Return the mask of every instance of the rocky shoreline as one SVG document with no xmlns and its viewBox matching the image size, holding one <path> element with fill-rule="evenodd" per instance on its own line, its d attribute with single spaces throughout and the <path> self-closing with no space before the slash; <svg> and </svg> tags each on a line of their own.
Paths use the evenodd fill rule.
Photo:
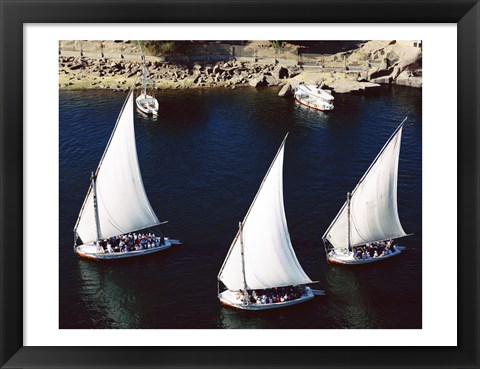
<svg viewBox="0 0 480 369">
<path fill-rule="evenodd" d="M 275 62 L 266 63 L 232 60 L 214 63 L 198 63 L 188 66 L 169 62 L 153 61 L 146 62 L 149 78 L 149 86 L 158 89 L 178 89 L 220 87 L 235 88 L 239 86 L 261 87 L 266 86 L 282 86 L 279 95 L 283 96 L 289 93 L 301 82 L 321 85 L 332 90 L 336 93 L 345 93 L 377 88 L 382 84 L 397 84 L 415 87 L 422 87 L 421 66 L 421 49 L 395 41 L 369 41 L 353 52 L 336 54 L 327 56 L 333 61 L 337 61 L 337 67 L 327 63 L 305 66 L 285 66 Z M 141 86 L 142 62 L 118 59 L 67 56 L 59 55 L 59 89 L 64 90 L 91 89 L 108 89 L 116 91 L 127 91 L 134 82 Z M 338 61 L 343 59 L 346 67 L 338 68 Z M 377 63 L 370 63 L 371 57 L 376 57 Z"/>
</svg>

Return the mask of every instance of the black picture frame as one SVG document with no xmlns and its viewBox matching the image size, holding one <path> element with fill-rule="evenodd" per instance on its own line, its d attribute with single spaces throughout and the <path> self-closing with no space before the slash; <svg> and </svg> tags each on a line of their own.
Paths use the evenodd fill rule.
<svg viewBox="0 0 480 369">
<path fill-rule="evenodd" d="M 256 367 L 301 368 L 314 367 L 339 368 L 479 368 L 479 211 L 479 136 L 480 5 L 477 0 L 371 1 L 367 0 L 285 1 L 278 0 L 249 2 L 220 0 L 154 1 L 58 1 L 54 0 L 24 1 L 0 0 L 1 29 L 0 124 L 1 153 L 0 170 L 0 279 L 1 292 L 0 339 L 0 365 L 5 368 L 126 368 L 193 368 L 206 367 L 231 368 Z M 458 241 L 458 345 L 453 347 L 179 347 L 23 347 L 23 253 L 22 249 L 23 231 L 23 90 L 23 24 L 28 23 L 159 23 L 163 22 L 204 23 L 451 23 L 457 23 L 458 52 L 458 235 L 445 234 L 445 243 L 456 236 Z M 456 298 L 447 294 L 444 298 Z"/>
</svg>

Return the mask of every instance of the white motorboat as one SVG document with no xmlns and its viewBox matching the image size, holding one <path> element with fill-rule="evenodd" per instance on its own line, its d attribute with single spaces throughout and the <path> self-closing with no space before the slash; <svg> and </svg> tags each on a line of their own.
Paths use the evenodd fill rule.
<svg viewBox="0 0 480 369">
<path fill-rule="evenodd" d="M 91 181 L 74 229 L 74 250 L 79 256 L 98 260 L 113 259 L 119 259 L 150 254 L 167 249 L 174 243 L 180 242 L 150 233 L 148 239 L 142 236 L 142 244 L 128 244 L 132 242 L 130 235 L 136 232 L 163 224 L 158 219 L 148 199 L 145 191 L 138 161 L 135 139 L 133 103 L 133 85 L 117 120 L 117 121 L 96 171 L 91 176 Z M 127 238 L 124 247 L 105 247 L 104 243 L 119 241 L 125 234 Z M 78 240 L 82 243 L 77 246 Z"/>
<path fill-rule="evenodd" d="M 407 236 L 400 222 L 397 205 L 397 191 L 398 169 L 402 131 L 406 117 L 389 139 L 351 193 L 347 193 L 347 199 L 337 215 L 323 236 L 323 240 L 328 262 L 339 264 L 366 264 L 389 259 L 400 254 L 406 247 L 394 245 L 396 239 Z"/>
<path fill-rule="evenodd" d="M 329 91 L 321 89 L 315 85 L 311 84 L 301 84 L 294 90 L 294 97 L 297 102 L 303 105 L 316 110 L 325 111 L 329 111 L 334 109 L 333 102 L 334 98 Z"/>
<path fill-rule="evenodd" d="M 263 310 L 284 307 L 304 302 L 313 298 L 313 293 L 306 284 L 313 283 L 303 270 L 296 256 L 291 243 L 284 210 L 283 195 L 283 165 L 285 137 L 243 221 L 239 223 L 239 230 L 231 245 L 225 260 L 218 275 L 218 282 L 224 284 L 227 290 L 221 293 L 219 288 L 218 295 L 220 302 L 224 305 L 244 310 Z"/>
</svg>

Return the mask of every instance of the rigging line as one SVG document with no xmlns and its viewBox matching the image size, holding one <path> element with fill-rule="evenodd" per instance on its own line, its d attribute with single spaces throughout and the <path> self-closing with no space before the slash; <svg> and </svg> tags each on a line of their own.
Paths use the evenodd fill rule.
<svg viewBox="0 0 480 369">
<path fill-rule="evenodd" d="M 220 279 L 221 275 L 228 260 L 233 250 L 240 233 L 237 230 L 237 233 L 232 242 L 230 246 L 229 250 L 225 259 L 219 272 L 217 276 L 217 279 Z"/>
<path fill-rule="evenodd" d="M 282 225 L 284 226 L 283 230 L 284 230 L 283 234 L 284 238 L 287 243 L 288 247 L 288 251 L 298 270 L 302 272 L 303 277 L 311 280 L 302 267 L 297 257 L 290 238 L 284 205 L 283 186 L 283 165 L 282 168 L 282 175 L 279 181 L 278 185 L 281 186 L 282 190 L 278 192 L 278 198 L 280 209 L 282 212 Z"/>
<path fill-rule="evenodd" d="M 86 196 L 85 197 L 76 222 L 73 230 L 74 230 L 75 233 L 77 229 L 85 208 L 86 202 L 87 204 L 88 197 L 92 189 L 91 182 L 92 181 L 89 181 L 89 185 Z"/>
<path fill-rule="evenodd" d="M 260 193 L 264 183 L 270 172 L 270 171 L 274 164 L 279 154 L 284 146 L 289 133 L 287 131 L 287 133 L 278 150 L 275 156 L 275 157 L 271 163 L 269 168 L 266 174 L 263 179 L 261 184 L 256 194 L 254 199 L 249 208 L 241 224 L 245 224 L 248 216 L 259 194 Z M 217 277 L 218 278 L 220 278 L 227 261 L 232 251 L 239 236 L 239 232 L 237 232 L 237 234 L 234 239 L 231 245 L 227 255 Z"/>
<path fill-rule="evenodd" d="M 245 224 L 245 223 L 250 212 L 262 188 L 272 168 L 275 163 L 278 156 L 283 148 L 285 144 L 285 142 L 289 134 L 289 132 L 288 131 L 278 150 L 272 162 L 271 163 L 269 168 L 261 183 L 259 188 L 252 203 L 251 204 L 246 214 L 242 223 Z"/>
<path fill-rule="evenodd" d="M 388 145 L 395 136 L 397 133 L 403 126 L 408 117 L 405 117 L 404 119 L 397 128 L 387 141 L 367 170 L 361 178 L 351 193 L 352 198 L 354 196 L 353 195 L 372 167 L 377 161 Z M 327 229 L 322 237 L 325 240 L 329 232 L 339 217 L 345 207 L 347 203 L 348 202 L 345 202 L 336 216 Z"/>
<path fill-rule="evenodd" d="M 361 178 L 351 193 L 353 197 L 353 195 L 359 186 L 363 181 L 372 168 L 376 163 L 390 143 L 400 130 L 403 126 L 408 117 L 405 117 L 404 119 L 396 129 L 384 145 L 373 161 L 370 165 L 367 170 Z"/>
<path fill-rule="evenodd" d="M 126 99 L 118 116 L 113 130 L 111 134 L 108 142 L 102 156 L 95 172 L 95 177 L 97 177 L 101 166 L 114 136 L 121 118 L 123 114 L 125 108 L 133 93 L 134 87 L 135 89 L 135 84 L 138 78 L 139 77 L 136 77 L 129 91 Z"/>
</svg>

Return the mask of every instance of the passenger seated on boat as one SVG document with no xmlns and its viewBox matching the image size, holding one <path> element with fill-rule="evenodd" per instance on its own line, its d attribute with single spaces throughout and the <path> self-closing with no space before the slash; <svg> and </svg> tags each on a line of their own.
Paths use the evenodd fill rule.
<svg viewBox="0 0 480 369">
<path fill-rule="evenodd" d="M 355 259 L 360 259 L 361 257 L 361 252 L 359 248 L 357 248 L 355 253 L 354 255 Z"/>
<path fill-rule="evenodd" d="M 110 241 L 107 241 L 107 251 L 108 253 L 112 253 L 114 252 L 111 246 L 111 245 Z"/>
</svg>

